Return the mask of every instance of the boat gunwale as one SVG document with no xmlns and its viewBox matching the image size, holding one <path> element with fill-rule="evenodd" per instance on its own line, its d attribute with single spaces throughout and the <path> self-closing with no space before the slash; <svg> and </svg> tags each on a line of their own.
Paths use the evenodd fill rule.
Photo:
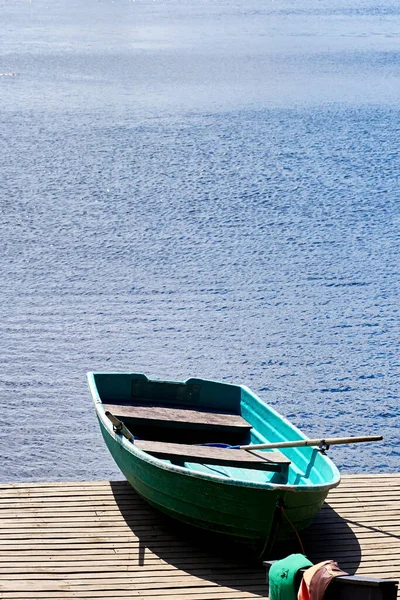
<svg viewBox="0 0 400 600">
<path fill-rule="evenodd" d="M 137 447 L 122 435 L 115 432 L 112 424 L 106 415 L 104 406 L 98 392 L 94 377 L 98 372 L 88 372 L 87 375 L 88 382 L 97 415 L 101 423 L 111 437 L 120 445 L 131 454 L 143 462 L 169 472 L 204 480 L 224 485 L 231 486 L 268 490 L 280 490 L 288 492 L 310 492 L 327 491 L 339 485 L 340 481 L 340 474 L 335 464 L 328 457 L 322 456 L 325 460 L 329 461 L 332 471 L 332 478 L 330 482 L 323 484 L 315 484 L 311 483 L 303 485 L 294 485 L 278 483 L 249 481 L 247 480 L 224 477 L 216 474 L 207 474 L 174 464 L 164 462 L 164 460 L 154 457 Z M 287 419 L 268 405 L 268 408 L 283 420 L 289 423 L 296 433 L 301 436 L 301 439 L 308 439 L 297 427 L 287 421 Z M 245 384 L 239 387 L 258 399 L 250 389 Z M 121 373 L 111 373 L 117 375 Z"/>
</svg>

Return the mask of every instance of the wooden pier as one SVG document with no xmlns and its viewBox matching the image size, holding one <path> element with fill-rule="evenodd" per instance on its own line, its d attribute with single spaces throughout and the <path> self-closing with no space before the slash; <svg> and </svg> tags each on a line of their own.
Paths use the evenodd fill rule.
<svg viewBox="0 0 400 600">
<path fill-rule="evenodd" d="M 0 599 L 106 599 L 131 600 L 136 597 L 148 600 L 232 600 L 266 597 L 265 571 L 262 565 L 245 566 L 215 555 L 176 532 L 170 522 L 146 505 L 125 482 L 84 482 L 78 483 L 0 484 Z M 309 530 L 301 535 L 308 556 L 314 563 L 329 557 L 336 560 L 343 569 L 352 574 L 393 579 L 400 579 L 400 475 L 352 475 L 343 477 L 341 485 L 330 492 L 328 501 Z M 295 544 L 291 551 L 301 551 Z"/>
</svg>

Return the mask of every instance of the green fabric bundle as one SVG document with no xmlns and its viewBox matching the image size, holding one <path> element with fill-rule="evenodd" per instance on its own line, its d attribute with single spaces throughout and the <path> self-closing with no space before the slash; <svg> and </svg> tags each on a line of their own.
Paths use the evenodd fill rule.
<svg viewBox="0 0 400 600">
<path fill-rule="evenodd" d="M 312 564 L 303 554 L 292 554 L 287 557 L 274 563 L 269 570 L 269 596 L 270 600 L 297 600 L 297 590 L 295 584 L 295 578 L 299 569 L 312 566 Z"/>
</svg>

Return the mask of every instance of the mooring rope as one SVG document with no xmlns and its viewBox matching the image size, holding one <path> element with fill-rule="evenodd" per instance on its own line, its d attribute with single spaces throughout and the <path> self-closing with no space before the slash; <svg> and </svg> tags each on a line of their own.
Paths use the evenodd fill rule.
<svg viewBox="0 0 400 600">
<path fill-rule="evenodd" d="M 291 526 L 296 535 L 300 545 L 301 550 L 303 555 L 305 555 L 305 552 L 303 544 L 299 534 L 292 522 L 287 515 L 285 511 L 284 506 L 281 505 L 280 508 L 282 513 L 287 520 Z"/>
</svg>

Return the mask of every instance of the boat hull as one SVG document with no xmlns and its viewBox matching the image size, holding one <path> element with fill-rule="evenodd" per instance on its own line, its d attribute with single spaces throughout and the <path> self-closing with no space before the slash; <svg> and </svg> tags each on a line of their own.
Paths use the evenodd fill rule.
<svg viewBox="0 0 400 600">
<path fill-rule="evenodd" d="M 250 547 L 259 555 L 270 551 L 274 543 L 294 538 L 294 530 L 299 531 L 307 527 L 321 507 L 328 492 L 328 488 L 309 491 L 300 491 L 288 486 L 261 488 L 255 485 L 234 485 L 230 482 L 215 481 L 200 474 L 189 475 L 182 469 L 164 468 L 162 464 L 157 466 L 156 461 L 141 457 L 129 450 L 125 441 L 106 427 L 99 416 L 100 427 L 107 446 L 116 463 L 128 481 L 140 496 L 153 506 L 164 513 L 188 525 L 222 536 L 227 539 Z M 280 507 L 284 505 L 284 515 Z"/>
</svg>

